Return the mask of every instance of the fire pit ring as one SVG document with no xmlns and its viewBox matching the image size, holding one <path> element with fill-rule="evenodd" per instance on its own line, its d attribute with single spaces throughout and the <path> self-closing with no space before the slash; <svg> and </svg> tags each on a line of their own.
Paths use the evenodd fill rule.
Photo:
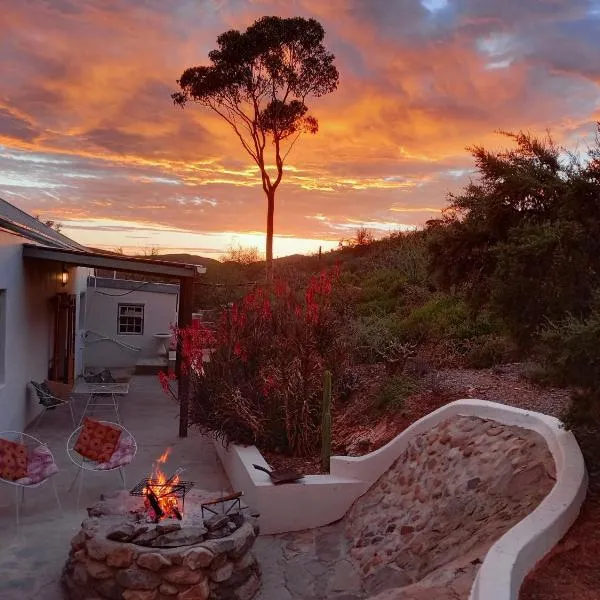
<svg viewBox="0 0 600 600">
<path fill-rule="evenodd" d="M 73 600 L 101 599 L 112 600 L 119 598 L 126 600 L 177 600 L 252 599 L 260 588 L 260 570 L 252 550 L 258 531 L 257 516 L 244 506 L 241 511 L 202 518 L 202 506 L 223 498 L 222 494 L 195 488 L 187 491 L 186 510 L 181 521 L 166 519 L 156 523 L 149 522 L 143 497 L 124 490 L 104 498 L 88 509 L 88 518 L 83 521 L 81 529 L 71 541 L 71 549 L 63 571 L 62 580 L 66 598 Z"/>
</svg>

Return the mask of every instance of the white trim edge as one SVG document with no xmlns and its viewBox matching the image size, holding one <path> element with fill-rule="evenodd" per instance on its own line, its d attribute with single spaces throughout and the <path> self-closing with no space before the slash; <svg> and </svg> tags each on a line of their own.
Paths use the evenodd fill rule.
<svg viewBox="0 0 600 600">
<path fill-rule="evenodd" d="M 525 576 L 546 553 L 558 542 L 577 518 L 587 490 L 587 475 L 582 454 L 572 433 L 564 430 L 557 418 L 492 402 L 474 399 L 465 399 L 449 403 L 417 421 L 380 449 L 361 457 L 331 457 L 331 474 L 306 476 L 301 483 L 278 486 L 273 485 L 266 474 L 252 468 L 252 464 L 269 466 L 255 446 L 244 447 L 231 444 L 228 449 L 215 439 L 215 447 L 234 489 L 243 491 L 247 503 L 261 513 L 260 521 L 262 534 L 270 534 L 309 529 L 326 525 L 343 517 L 356 499 L 366 492 L 393 463 L 414 437 L 430 429 L 448 417 L 459 415 L 479 417 L 536 431 L 545 439 L 556 465 L 556 482 L 551 491 L 535 510 L 507 532 L 491 546 L 481 566 L 471 591 L 470 600 L 517 600 L 519 589 Z"/>
</svg>

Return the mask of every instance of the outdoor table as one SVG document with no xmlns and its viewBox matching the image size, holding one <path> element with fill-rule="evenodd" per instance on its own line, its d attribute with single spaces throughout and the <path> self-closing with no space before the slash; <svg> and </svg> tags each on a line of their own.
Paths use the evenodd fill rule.
<svg viewBox="0 0 600 600">
<path fill-rule="evenodd" d="M 72 392 L 74 393 L 88 396 L 80 421 L 80 425 L 91 406 L 92 412 L 95 407 L 111 407 L 115 412 L 117 423 L 121 423 L 120 419 L 117 396 L 123 395 L 127 395 L 129 390 L 129 383 L 90 383 L 83 381 L 79 381 Z M 98 401 L 99 399 L 106 400 L 105 402 Z"/>
</svg>

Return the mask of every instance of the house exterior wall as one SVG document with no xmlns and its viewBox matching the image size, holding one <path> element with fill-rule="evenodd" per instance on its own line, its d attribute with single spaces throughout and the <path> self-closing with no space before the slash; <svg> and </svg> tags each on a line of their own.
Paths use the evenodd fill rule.
<svg viewBox="0 0 600 600">
<path fill-rule="evenodd" d="M 3 316 L 0 320 L 0 361 L 4 362 L 0 370 L 0 430 L 22 430 L 40 413 L 37 398 L 28 398 L 27 383 L 32 380 L 43 380 L 48 377 L 49 364 L 52 357 L 53 331 L 53 312 L 51 300 L 55 294 L 62 292 L 74 293 L 76 267 L 70 270 L 69 284 L 63 288 L 58 279 L 62 268 L 60 264 L 44 261 L 25 261 L 22 256 L 22 244 L 30 241 L 15 235 L 0 231 L 0 286 Z"/>
<path fill-rule="evenodd" d="M 154 357 L 158 357 L 158 342 L 153 334 L 160 333 L 170 333 L 172 325 L 177 324 L 177 313 L 178 293 L 147 292 L 142 290 L 124 290 L 102 287 L 94 287 L 93 282 L 86 290 L 85 328 L 84 335 L 85 342 L 84 359 L 86 370 L 94 371 L 105 368 L 133 368 L 139 359 Z M 144 308 L 144 325 L 142 334 L 118 334 L 118 308 L 119 304 L 142 304 Z M 130 350 L 127 346 L 135 348 Z"/>
<path fill-rule="evenodd" d="M 73 285 L 73 293 L 77 295 L 76 329 L 75 344 L 75 377 L 83 376 L 84 372 L 85 328 L 85 309 L 87 293 L 87 285 L 88 277 L 93 274 L 93 269 L 80 267 L 75 270 L 75 275 Z"/>
</svg>

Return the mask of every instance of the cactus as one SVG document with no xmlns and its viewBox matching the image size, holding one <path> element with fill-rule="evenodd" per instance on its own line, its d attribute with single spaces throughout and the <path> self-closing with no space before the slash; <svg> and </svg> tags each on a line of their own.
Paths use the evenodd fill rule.
<svg viewBox="0 0 600 600">
<path fill-rule="evenodd" d="M 329 472 L 330 467 L 331 445 L 331 400 L 332 378 L 331 373 L 328 369 L 324 374 L 323 395 L 321 417 L 321 464 L 323 472 Z"/>
</svg>

